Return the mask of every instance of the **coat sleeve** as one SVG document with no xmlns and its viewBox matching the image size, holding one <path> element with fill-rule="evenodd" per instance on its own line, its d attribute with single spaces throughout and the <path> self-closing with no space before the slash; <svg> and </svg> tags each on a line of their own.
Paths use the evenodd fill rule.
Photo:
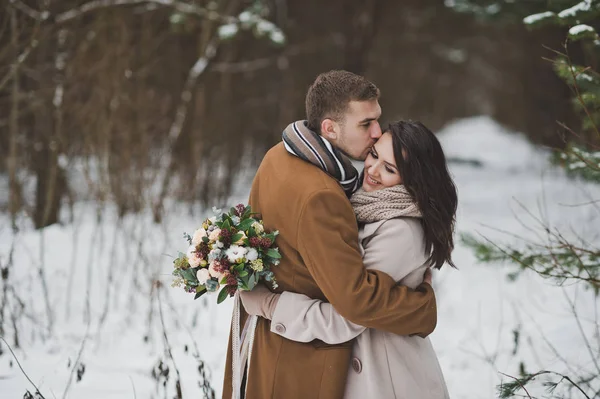
<svg viewBox="0 0 600 399">
<path fill-rule="evenodd" d="M 387 274 L 380 271 L 368 270 L 364 267 L 357 240 L 358 232 L 352 207 L 334 190 L 326 189 L 315 192 L 305 201 L 299 217 L 297 242 L 300 255 L 315 281 L 328 300 L 342 317 L 361 326 L 387 331 L 400 335 L 413 335 L 427 336 L 434 330 L 437 320 L 436 302 L 432 287 L 428 284 L 421 284 L 414 290 L 399 285 Z M 395 259 L 400 264 L 403 259 Z M 373 268 L 380 269 L 375 264 Z"/>
<path fill-rule="evenodd" d="M 317 339 L 329 344 L 337 344 L 349 341 L 362 333 L 367 328 L 351 322 L 344 318 L 335 310 L 331 304 L 296 293 L 284 292 L 279 299 L 273 315 L 271 326 L 271 332 L 278 334 L 285 338 L 299 342 L 308 342 Z M 413 241 L 413 233 L 405 219 L 392 219 L 383 223 L 377 230 L 375 236 L 370 239 L 364 248 L 363 260 L 366 267 L 379 267 L 396 281 L 400 281 L 414 270 L 416 264 Z M 277 325 L 283 325 L 286 329 L 276 328 Z"/>
<path fill-rule="evenodd" d="M 337 344 L 347 342 L 361 334 L 367 328 L 351 322 L 344 318 L 335 310 L 331 304 L 296 293 L 284 292 L 280 296 L 271 321 L 271 331 L 293 341 L 302 342 L 308 342 L 318 339 L 328 344 Z"/>
</svg>

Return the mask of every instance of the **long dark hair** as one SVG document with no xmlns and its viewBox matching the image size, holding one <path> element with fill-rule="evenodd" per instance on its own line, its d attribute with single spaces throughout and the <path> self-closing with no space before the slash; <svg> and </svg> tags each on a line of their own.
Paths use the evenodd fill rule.
<svg viewBox="0 0 600 399">
<path fill-rule="evenodd" d="M 438 269 L 446 262 L 456 268 L 451 258 L 451 254 L 454 247 L 453 237 L 457 204 L 457 190 L 448 170 L 445 156 L 440 143 L 434 134 L 420 122 L 410 121 L 399 121 L 389 125 L 385 131 L 391 133 L 392 137 L 395 161 L 405 186 L 420 208 L 422 215 L 421 222 L 424 230 L 425 240 L 425 250 L 430 256 L 428 260 L 432 266 Z"/>
</svg>

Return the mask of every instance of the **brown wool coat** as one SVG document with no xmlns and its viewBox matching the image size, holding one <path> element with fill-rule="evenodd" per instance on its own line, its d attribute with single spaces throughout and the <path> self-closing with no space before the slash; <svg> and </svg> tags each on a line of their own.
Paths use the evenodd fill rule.
<svg viewBox="0 0 600 399">
<path fill-rule="evenodd" d="M 287 291 L 305 294 L 309 297 L 330 302 L 343 317 L 359 325 L 402 335 L 418 334 L 425 337 L 434 330 L 437 319 L 435 298 L 432 288 L 427 284 L 421 284 L 414 290 L 399 285 L 388 275 L 383 272 L 365 269 L 358 243 L 358 228 L 352 207 L 339 184 L 319 168 L 288 153 L 280 142 L 266 154 L 255 177 L 250 194 L 250 204 L 255 212 L 261 213 L 266 230 L 280 231 L 276 244 L 283 257 L 280 265 L 274 268 L 280 292 Z M 288 399 L 337 399 L 343 397 L 352 351 L 352 342 L 334 345 L 329 345 L 317 340 L 307 343 L 294 342 L 271 332 L 270 320 L 259 318 L 249 370 L 246 395 L 247 399 L 283 398 Z M 222 398 L 232 398 L 231 377 L 231 339 L 230 335 Z"/>
</svg>

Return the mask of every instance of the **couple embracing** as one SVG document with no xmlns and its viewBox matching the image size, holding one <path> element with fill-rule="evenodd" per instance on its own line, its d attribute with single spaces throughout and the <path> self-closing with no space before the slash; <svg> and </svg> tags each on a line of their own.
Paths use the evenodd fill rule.
<svg viewBox="0 0 600 399">
<path fill-rule="evenodd" d="M 283 140 L 266 154 L 253 181 L 249 203 L 261 215 L 266 229 L 279 231 L 277 243 L 282 255 L 281 263 L 274 270 L 279 287 L 273 292 L 262 286 L 241 294 L 243 306 L 241 321 L 243 326 L 249 315 L 258 316 L 250 359 L 241 367 L 240 390 L 232 388 L 232 352 L 230 339 L 222 398 L 348 399 L 369 398 L 440 399 L 449 397 L 440 366 L 428 336 L 435 329 L 437 318 L 436 302 L 431 283 L 431 267 L 440 269 L 445 262 L 452 266 L 453 234 L 457 201 L 456 188 L 449 174 L 441 146 L 434 134 L 420 122 L 398 121 L 382 130 L 378 122 L 381 113 L 378 88 L 365 78 L 346 71 L 331 71 L 318 76 L 306 95 L 306 119 L 292 123 L 283 131 Z M 364 161 L 364 170 L 360 175 L 348 158 Z"/>
</svg>

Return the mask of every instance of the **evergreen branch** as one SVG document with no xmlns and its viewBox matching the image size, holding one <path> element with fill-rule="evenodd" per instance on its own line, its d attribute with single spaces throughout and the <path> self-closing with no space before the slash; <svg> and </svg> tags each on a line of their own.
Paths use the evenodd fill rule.
<svg viewBox="0 0 600 399">
<path fill-rule="evenodd" d="M 503 399 L 509 398 L 515 395 L 520 389 L 524 390 L 529 398 L 532 398 L 524 387 L 536 378 L 542 375 L 555 375 L 562 378 L 557 382 L 552 384 L 554 388 L 560 384 L 564 380 L 568 381 L 571 385 L 582 393 L 585 398 L 591 399 L 580 386 L 576 383 L 568 376 L 554 371 L 543 370 L 532 374 L 525 374 L 522 378 L 518 378 L 502 373 L 500 373 L 515 380 L 516 381 L 499 385 L 499 396 Z"/>
<path fill-rule="evenodd" d="M 600 137 L 600 131 L 594 120 L 583 100 L 579 89 L 579 85 L 577 84 L 573 66 L 570 56 L 568 54 L 568 49 L 566 45 L 565 46 L 566 58 L 568 62 L 569 69 L 573 78 L 573 86 L 575 90 L 577 97 L 585 112 L 590 121 L 599 137 Z"/>
<path fill-rule="evenodd" d="M 530 380 L 528 380 L 524 383 L 520 380 L 517 378 L 507 374 L 500 372 L 499 373 L 507 377 L 514 379 L 516 384 L 526 393 L 527 397 L 531 399 L 532 398 L 531 396 L 525 387 L 525 384 Z M 500 390 L 499 394 L 501 398 L 507 398 L 511 396 L 514 394 L 513 387 L 513 385 L 507 384 L 509 387 L 510 391 L 506 390 L 503 389 L 502 384 Z M 504 396 L 508 394 L 510 396 Z M 510 394 L 507 393 L 510 392 Z"/>
</svg>

